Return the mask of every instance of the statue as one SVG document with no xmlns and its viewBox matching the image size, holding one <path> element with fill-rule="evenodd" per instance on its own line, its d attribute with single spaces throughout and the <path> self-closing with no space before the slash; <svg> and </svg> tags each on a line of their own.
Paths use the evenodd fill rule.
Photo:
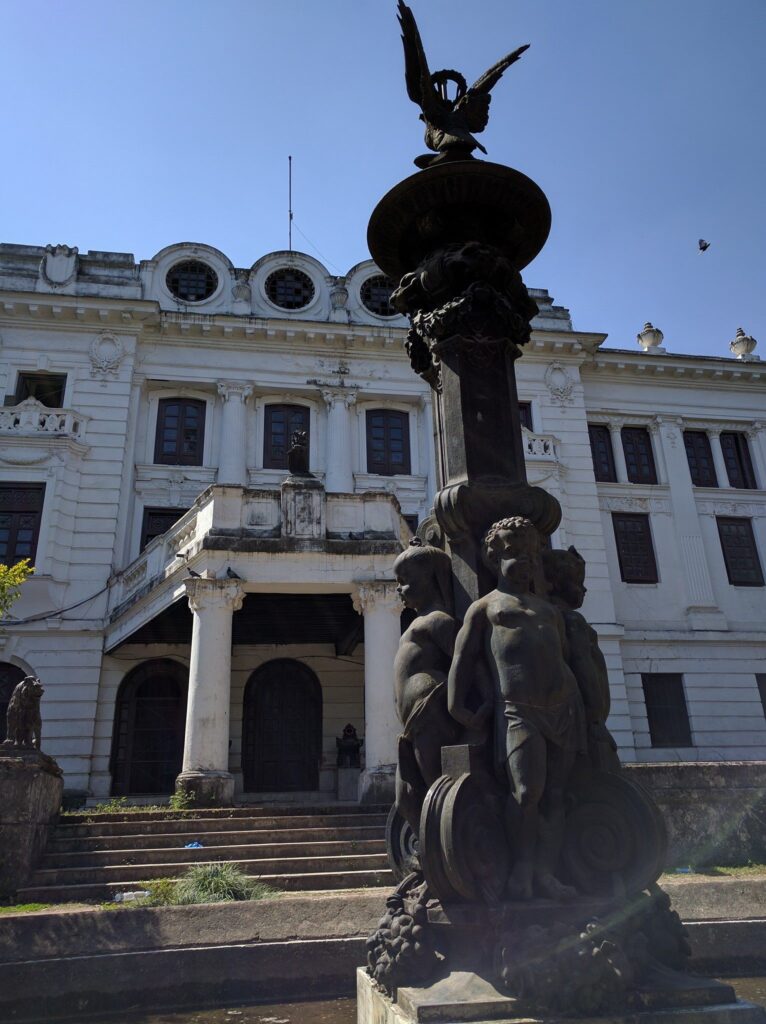
<svg viewBox="0 0 766 1024">
<path fill-rule="evenodd" d="M 19 682 L 14 689 L 7 708 L 7 737 L 3 744 L 40 751 L 41 741 L 41 722 L 40 703 L 44 688 L 36 677 L 29 675 Z"/>
<path fill-rule="evenodd" d="M 310 476 L 309 468 L 308 447 L 308 438 L 307 431 L 303 430 L 295 430 L 291 436 L 291 442 L 287 453 L 288 469 L 291 476 Z"/>
<path fill-rule="evenodd" d="M 356 728 L 349 722 L 344 728 L 341 737 L 336 738 L 337 758 L 337 767 L 360 768 L 360 751 L 364 741 L 358 738 Z"/>
<path fill-rule="evenodd" d="M 469 88 L 463 75 L 456 71 L 444 69 L 432 74 L 429 69 L 419 31 L 412 11 L 402 0 L 398 0 L 398 17 L 401 28 L 405 59 L 405 74 L 408 97 L 422 109 L 420 119 L 426 123 L 425 144 L 438 156 L 423 155 L 416 158 L 414 162 L 419 167 L 424 168 L 450 160 L 468 160 L 476 147 L 486 154 L 486 149 L 477 141 L 472 133 L 480 133 L 486 128 L 489 116 L 490 92 L 508 67 L 515 63 L 528 48 L 528 44 L 520 47 L 494 64 Z M 455 85 L 454 99 L 448 96 L 448 83 Z"/>
<path fill-rule="evenodd" d="M 394 664 L 395 707 L 403 729 L 399 742 L 396 787 L 396 806 L 417 836 L 421 808 L 426 791 L 441 774 L 441 747 L 456 741 L 461 728 L 447 710 L 447 677 L 453 652 L 457 624 L 452 614 L 451 560 L 446 553 L 415 538 L 394 563 L 393 571 L 398 584 L 397 590 L 405 607 L 415 610 L 418 614 L 402 636 Z"/>
<path fill-rule="evenodd" d="M 568 662 L 577 680 L 585 708 L 587 728 L 588 753 L 593 768 L 598 771 L 618 771 L 620 767 L 616 744 L 605 724 L 610 711 L 610 696 L 607 665 L 599 647 L 597 633 L 578 610 L 582 605 L 586 591 L 584 584 L 585 560 L 571 545 L 568 550 L 545 550 L 542 554 L 543 568 L 550 600 L 561 610 L 565 624 L 568 646 Z"/>
<path fill-rule="evenodd" d="M 539 557 L 539 534 L 532 521 L 519 515 L 494 523 L 484 537 L 484 557 L 498 574 L 497 588 L 471 605 L 456 641 L 454 660 L 449 675 L 449 711 L 467 727 L 478 725 L 494 712 L 495 763 L 503 764 L 510 791 L 506 803 L 506 833 L 516 857 L 506 889 L 506 898 L 528 900 L 536 894 L 558 900 L 575 897 L 576 891 L 558 881 L 554 874 L 559 860 L 564 826 L 564 791 L 576 754 L 584 748 L 584 711 L 576 679 L 565 659 L 565 627 L 560 611 L 531 591 Z M 472 711 L 470 697 L 474 682 L 482 686 L 481 703 Z"/>
</svg>

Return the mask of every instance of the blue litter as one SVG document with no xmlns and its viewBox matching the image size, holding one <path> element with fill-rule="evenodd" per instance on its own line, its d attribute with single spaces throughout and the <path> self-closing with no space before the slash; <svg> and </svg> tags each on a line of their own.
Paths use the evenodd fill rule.
<svg viewBox="0 0 766 1024">
<path fill-rule="evenodd" d="M 186 844 L 184 848 L 203 848 L 203 844 L 198 841 L 193 841 Z"/>
<path fill-rule="evenodd" d="M 675 873 L 692 873 L 692 867 L 688 866 L 683 867 L 675 867 Z"/>
</svg>

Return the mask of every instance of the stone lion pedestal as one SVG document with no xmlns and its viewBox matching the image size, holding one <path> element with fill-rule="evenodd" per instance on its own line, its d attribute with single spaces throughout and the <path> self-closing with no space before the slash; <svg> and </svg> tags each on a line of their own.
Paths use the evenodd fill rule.
<svg viewBox="0 0 766 1024">
<path fill-rule="evenodd" d="M 19 747 L 7 741 L 0 745 L 0 894 L 9 895 L 25 885 L 45 846 L 50 825 L 57 819 L 61 806 L 63 787 L 62 772 L 55 760 L 33 748 Z"/>
</svg>

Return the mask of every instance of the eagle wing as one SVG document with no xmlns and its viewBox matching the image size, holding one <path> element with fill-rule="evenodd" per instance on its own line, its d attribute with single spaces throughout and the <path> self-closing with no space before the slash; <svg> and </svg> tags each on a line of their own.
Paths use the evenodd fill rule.
<svg viewBox="0 0 766 1024">
<path fill-rule="evenodd" d="M 398 18 L 401 28 L 405 62 L 405 78 L 408 96 L 415 103 L 420 106 L 427 121 L 431 122 L 445 112 L 445 107 L 431 81 L 431 74 L 427 61 L 420 34 L 412 11 L 402 0 L 398 0 Z"/>
<path fill-rule="evenodd" d="M 525 44 L 507 55 L 493 65 L 481 75 L 468 91 L 474 92 L 489 93 L 502 76 L 506 69 L 518 60 L 524 52 L 528 49 L 530 44 Z"/>
</svg>

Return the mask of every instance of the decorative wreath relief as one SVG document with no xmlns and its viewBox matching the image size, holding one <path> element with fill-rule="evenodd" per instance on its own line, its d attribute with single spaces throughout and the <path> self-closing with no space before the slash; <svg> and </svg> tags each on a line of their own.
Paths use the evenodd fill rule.
<svg viewBox="0 0 766 1024">
<path fill-rule="evenodd" d="M 92 377 L 100 376 L 104 377 L 117 374 L 125 353 L 124 347 L 120 338 L 112 334 L 105 333 L 94 339 L 90 347 L 89 353 L 92 366 L 91 373 Z"/>
<path fill-rule="evenodd" d="M 544 380 L 554 403 L 564 404 L 572 401 L 572 394 L 575 382 L 561 363 L 553 361 L 548 367 L 545 373 Z"/>
</svg>

